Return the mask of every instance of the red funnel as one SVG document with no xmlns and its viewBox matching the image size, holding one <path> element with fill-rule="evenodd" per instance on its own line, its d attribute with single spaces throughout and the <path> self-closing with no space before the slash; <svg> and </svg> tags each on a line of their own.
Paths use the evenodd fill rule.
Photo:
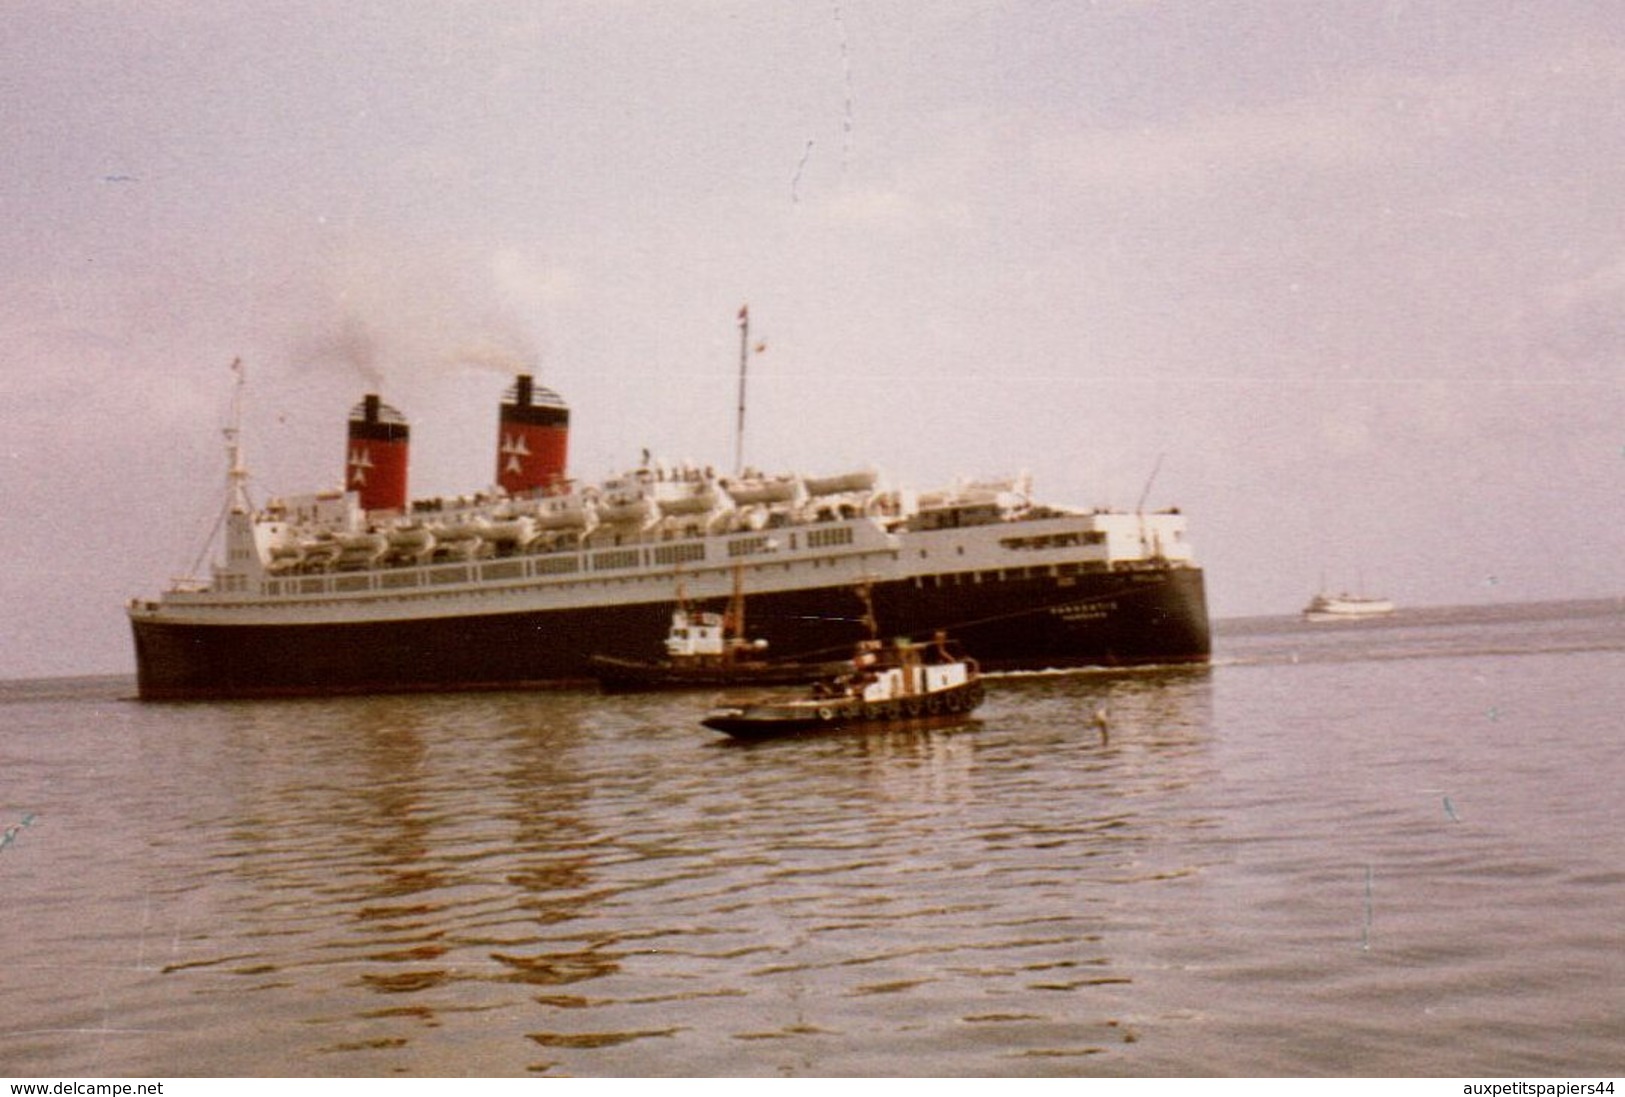
<svg viewBox="0 0 1625 1097">
<path fill-rule="evenodd" d="M 519 375 L 514 386 L 509 389 L 500 410 L 496 482 L 511 495 L 518 495 L 561 490 L 566 480 L 569 421 L 569 411 L 562 398 L 547 388 L 535 385 L 530 375 Z"/>
<path fill-rule="evenodd" d="M 345 489 L 359 493 L 361 507 L 366 510 L 404 510 L 406 506 L 409 439 L 409 427 L 404 417 L 394 408 L 381 402 L 377 394 L 368 394 L 351 412 L 348 426 Z"/>
</svg>

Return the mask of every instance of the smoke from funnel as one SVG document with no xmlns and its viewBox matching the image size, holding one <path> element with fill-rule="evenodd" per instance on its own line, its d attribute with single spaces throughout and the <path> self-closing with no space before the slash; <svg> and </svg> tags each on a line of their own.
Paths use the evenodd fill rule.
<svg viewBox="0 0 1625 1097">
<path fill-rule="evenodd" d="M 454 365 L 489 370 L 506 375 L 534 372 L 536 355 L 523 353 L 493 341 L 482 341 L 459 347 L 446 356 L 447 362 Z"/>
<path fill-rule="evenodd" d="M 482 253 L 456 243 L 402 240 L 359 240 L 347 239 L 343 252 L 316 257 L 323 269 L 310 272 L 307 317 L 290 351 L 300 366 L 359 377 L 370 388 L 401 392 L 419 382 L 469 368 L 510 376 L 537 371 L 541 356 L 532 321 L 546 309 L 536 271 L 513 249 Z"/>
</svg>

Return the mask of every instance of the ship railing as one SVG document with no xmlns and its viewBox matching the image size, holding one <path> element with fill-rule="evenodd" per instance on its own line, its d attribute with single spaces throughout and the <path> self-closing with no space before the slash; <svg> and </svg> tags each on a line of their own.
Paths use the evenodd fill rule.
<svg viewBox="0 0 1625 1097">
<path fill-rule="evenodd" d="M 259 594 L 272 598 L 367 592 L 404 594 L 417 589 L 467 584 L 522 582 L 570 582 L 606 572 L 626 577 L 670 577 L 676 567 L 693 577 L 710 570 L 721 576 L 727 568 L 764 566 L 774 560 L 863 556 L 897 552 L 899 541 L 872 518 L 837 526 L 804 527 L 797 531 L 757 532 L 725 538 L 671 540 L 633 539 L 619 545 L 585 539 L 467 557 L 426 560 L 409 554 L 391 554 L 376 563 L 350 568 L 336 567 L 333 561 L 307 562 L 288 568 L 268 569 L 259 579 Z"/>
</svg>

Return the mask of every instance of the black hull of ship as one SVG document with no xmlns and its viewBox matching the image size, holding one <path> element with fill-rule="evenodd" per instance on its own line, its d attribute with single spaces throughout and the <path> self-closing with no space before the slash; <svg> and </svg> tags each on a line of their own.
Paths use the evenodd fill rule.
<svg viewBox="0 0 1625 1097">
<path fill-rule="evenodd" d="M 133 617 L 139 696 L 150 701 L 427 691 L 490 690 L 589 685 L 596 681 L 592 652 L 629 660 L 649 660 L 666 633 L 674 603 L 668 601 L 429 619 L 274 625 L 189 624 Z M 976 582 L 971 575 L 928 576 L 874 584 L 868 596 L 880 634 L 924 637 L 943 629 L 987 672 L 1205 662 L 1211 649 L 1202 570 L 1180 566 Z M 785 661 L 814 662 L 840 658 L 868 633 L 865 602 L 856 590 L 843 587 L 751 594 L 751 631 Z"/>
</svg>

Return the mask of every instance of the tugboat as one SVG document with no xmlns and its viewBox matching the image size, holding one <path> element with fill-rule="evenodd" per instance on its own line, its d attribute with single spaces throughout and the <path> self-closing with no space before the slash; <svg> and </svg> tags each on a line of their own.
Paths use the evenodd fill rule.
<svg viewBox="0 0 1625 1097">
<path fill-rule="evenodd" d="M 646 662 L 602 654 L 592 655 L 592 667 L 602 690 L 608 693 L 746 685 L 751 684 L 769 686 L 809 683 L 836 674 L 847 665 L 843 662 L 774 662 L 764 658 L 767 642 L 730 634 L 730 615 L 711 612 L 694 612 L 681 605 L 674 611 L 665 644 L 666 658 Z"/>
<path fill-rule="evenodd" d="M 665 642 L 665 659 L 641 660 L 596 653 L 590 659 L 601 689 L 607 693 L 747 685 L 779 686 L 809 683 L 841 673 L 848 665 L 842 660 L 813 662 L 771 661 L 766 656 L 768 641 L 748 638 L 744 629 L 745 603 L 741 569 L 736 567 L 733 591 L 726 613 L 691 611 L 680 589 Z"/>
<path fill-rule="evenodd" d="M 888 645 L 876 640 L 861 641 L 847 673 L 818 682 L 808 693 L 723 696 L 701 724 L 739 739 L 756 739 L 806 732 L 863 726 L 896 724 L 945 715 L 963 716 L 975 710 L 985 698 L 977 662 L 960 652 L 941 632 L 926 646 L 898 638 Z"/>
</svg>

